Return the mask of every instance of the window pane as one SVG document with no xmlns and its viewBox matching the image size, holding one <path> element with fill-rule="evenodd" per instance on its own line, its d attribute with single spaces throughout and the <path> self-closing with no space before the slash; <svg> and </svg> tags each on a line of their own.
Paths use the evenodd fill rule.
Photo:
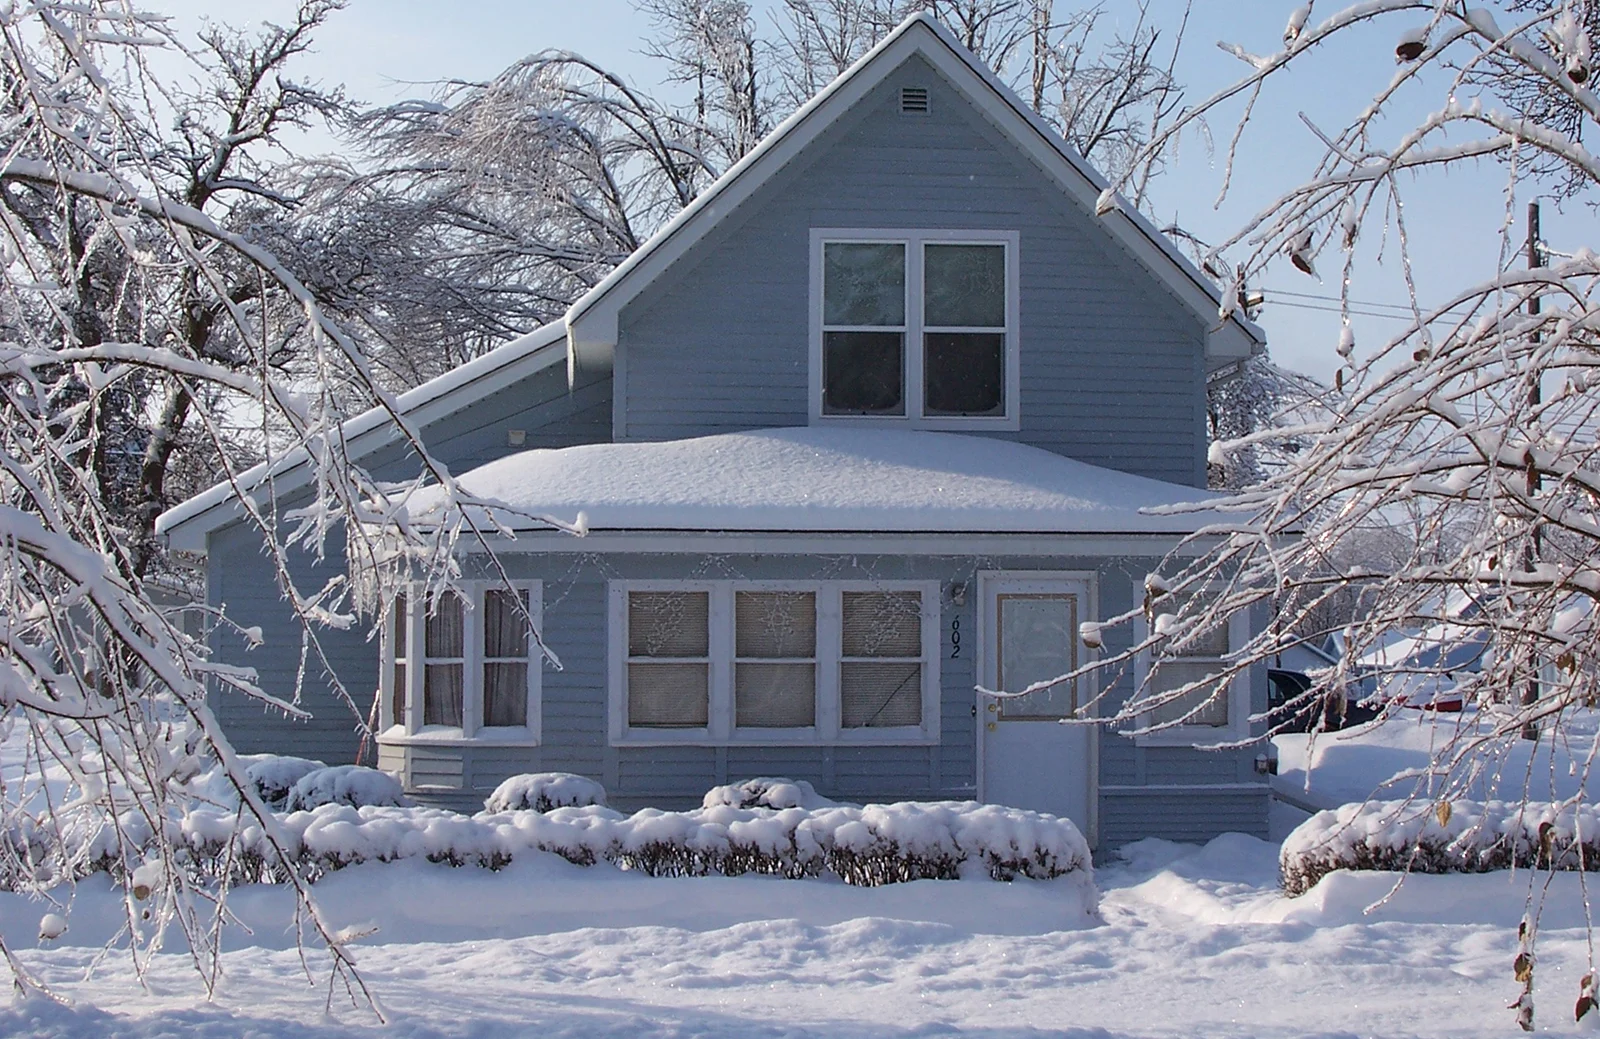
<svg viewBox="0 0 1600 1039">
<path fill-rule="evenodd" d="M 1162 645 L 1171 655 L 1219 657 L 1224 656 L 1229 650 L 1228 624 L 1224 621 L 1187 642 L 1180 651 L 1171 649 L 1172 639 Z M 1185 597 L 1169 596 L 1156 601 L 1155 613 L 1178 615 L 1188 604 Z"/>
<path fill-rule="evenodd" d="M 1224 727 L 1229 724 L 1229 708 L 1227 690 L 1212 698 L 1214 686 L 1206 685 L 1150 712 L 1154 724 L 1176 722 L 1204 701 L 1209 700 L 1195 715 L 1184 721 L 1185 725 Z M 1193 682 L 1199 682 L 1220 672 L 1221 665 L 1208 663 L 1183 663 L 1168 659 L 1155 664 L 1148 692 L 1154 694 L 1178 689 Z"/>
<path fill-rule="evenodd" d="M 926 414 L 975 416 L 1004 414 L 1004 368 L 1005 336 L 999 333 L 928 333 L 924 335 L 925 353 L 925 410 Z"/>
<path fill-rule="evenodd" d="M 394 657 L 398 659 L 405 659 L 407 655 L 408 630 L 407 601 L 406 596 L 401 595 L 396 598 L 391 610 L 392 628 L 392 643 L 394 647 Z"/>
<path fill-rule="evenodd" d="M 844 592 L 842 596 L 842 652 L 845 657 L 918 657 L 922 655 L 921 632 L 921 592 Z"/>
<path fill-rule="evenodd" d="M 406 724 L 406 713 L 408 700 L 407 693 L 407 668 L 405 663 L 396 663 L 393 668 L 393 684 L 391 692 L 391 708 L 392 724 L 402 726 Z"/>
<path fill-rule="evenodd" d="M 464 656 L 463 621 L 462 600 L 453 593 L 445 593 L 435 601 L 434 608 L 426 618 L 425 651 L 428 658 L 458 658 Z"/>
<path fill-rule="evenodd" d="M 628 669 L 628 724 L 633 727 L 702 728 L 708 724 L 708 664 L 629 664 Z"/>
<path fill-rule="evenodd" d="M 856 243 L 832 243 L 824 245 L 824 325 L 900 326 L 905 323 L 905 246 L 900 244 Z"/>
<path fill-rule="evenodd" d="M 484 657 L 491 658 L 524 657 L 528 656 L 528 594 L 525 589 L 513 592 L 502 589 L 490 589 L 485 595 L 483 622 L 484 634 Z"/>
<path fill-rule="evenodd" d="M 997 599 L 999 648 L 999 674 L 1001 690 L 1013 693 L 1070 672 L 1077 667 L 1077 597 L 1068 595 L 998 595 Z M 1009 718 L 1050 718 L 1071 717 L 1076 711 L 1076 682 L 1065 682 L 1024 696 L 1000 701 L 1000 715 Z"/>
<path fill-rule="evenodd" d="M 462 723 L 463 687 L 463 664 L 457 663 L 441 665 L 429 664 L 424 668 L 424 711 L 423 724 L 460 727 Z"/>
<path fill-rule="evenodd" d="M 840 664 L 841 725 L 846 728 L 902 726 L 916 726 L 921 724 L 921 683 L 922 669 L 920 663 L 845 663 Z"/>
<path fill-rule="evenodd" d="M 484 663 L 483 710 L 483 725 L 488 726 L 523 726 L 527 725 L 528 664 L 524 662 L 506 663 Z"/>
<path fill-rule="evenodd" d="M 924 321 L 927 326 L 988 327 L 1004 327 L 1006 323 L 1005 248 L 999 245 L 929 245 L 925 246 L 924 295 Z"/>
<path fill-rule="evenodd" d="M 828 332 L 824 334 L 823 409 L 826 414 L 903 414 L 904 333 L 899 332 Z"/>
<path fill-rule="evenodd" d="M 630 592 L 628 618 L 629 655 L 659 657 L 702 657 L 708 655 L 709 592 L 701 591 Z"/>
<path fill-rule="evenodd" d="M 809 658 L 815 655 L 816 627 L 815 594 L 810 592 L 741 592 L 736 592 L 736 655 L 740 657 L 773 658 Z"/>
<path fill-rule="evenodd" d="M 740 727 L 809 727 L 815 725 L 815 665 L 810 663 L 800 664 L 759 664 L 741 663 L 736 665 L 735 676 L 736 725 Z"/>
</svg>

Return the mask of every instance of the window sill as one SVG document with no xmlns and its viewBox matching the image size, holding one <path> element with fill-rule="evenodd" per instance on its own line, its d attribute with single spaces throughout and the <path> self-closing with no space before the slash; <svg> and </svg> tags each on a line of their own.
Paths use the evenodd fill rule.
<svg viewBox="0 0 1600 1039">
<path fill-rule="evenodd" d="M 1219 744 L 1235 742 L 1249 738 L 1249 734 L 1230 727 L 1207 728 L 1181 727 L 1134 737 L 1135 746 L 1143 747 L 1209 749 Z"/>
<path fill-rule="evenodd" d="M 771 734 L 740 734 L 720 739 L 701 733 L 675 736 L 669 733 L 655 733 L 634 730 L 620 737 L 612 737 L 610 744 L 617 747 L 640 747 L 690 746 L 713 747 L 817 747 L 912 746 L 937 746 L 940 738 L 921 731 L 910 733 L 890 730 L 859 735 L 842 733 L 835 737 L 821 738 L 809 733 L 803 735 Z"/>
<path fill-rule="evenodd" d="M 413 733 L 406 733 L 393 728 L 377 735 L 378 745 L 404 747 L 411 746 L 450 747 L 483 746 L 510 747 L 535 747 L 540 745 L 540 741 L 531 730 L 507 728 L 484 729 L 473 735 L 466 735 L 461 729 L 440 727 L 436 729 Z"/>
<path fill-rule="evenodd" d="M 834 415 L 813 414 L 810 420 L 812 426 L 838 425 L 842 426 L 875 427 L 890 426 L 914 430 L 956 432 L 978 430 L 1005 431 L 1018 431 L 1021 423 L 1017 417 L 989 416 L 962 417 L 958 416 L 909 418 L 904 416 Z"/>
</svg>

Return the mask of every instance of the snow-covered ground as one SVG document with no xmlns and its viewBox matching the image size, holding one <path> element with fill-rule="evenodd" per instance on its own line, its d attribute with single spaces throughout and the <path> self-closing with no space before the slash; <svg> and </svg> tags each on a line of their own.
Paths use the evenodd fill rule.
<svg viewBox="0 0 1600 1039">
<path fill-rule="evenodd" d="M 327 977 L 313 953 L 309 978 L 290 934 L 290 901 L 278 888 L 241 889 L 231 903 L 241 919 L 224 958 L 225 979 L 208 1005 L 183 954 L 164 952 L 142 988 L 121 956 L 100 957 L 100 946 L 120 925 L 122 906 L 100 879 L 79 886 L 66 935 L 45 947 L 35 936 L 47 905 L 0 894 L 0 931 L 17 956 L 76 1006 L 34 1000 L 0 1009 L 0 1034 L 46 1039 L 318 1036 L 493 1037 L 985 1037 L 1376 1037 L 1520 1035 L 1506 1006 L 1517 994 L 1510 967 L 1531 881 L 1527 874 L 1411 877 L 1397 891 L 1393 874 L 1333 874 L 1302 899 L 1285 899 L 1278 888 L 1276 844 L 1230 834 L 1203 848 L 1146 840 L 1097 870 L 1098 907 L 1072 882 L 927 881 L 865 890 L 830 882 L 753 878 L 653 879 L 603 865 L 582 869 L 553 856 L 525 856 L 501 873 L 413 862 L 361 865 L 329 876 L 317 891 L 336 924 L 377 926 L 360 950 L 359 963 L 393 1024 L 385 1031 L 339 992 L 326 1015 Z M 1557 875 L 1543 899 L 1538 980 L 1540 1027 L 1567 1033 L 1588 950 L 1581 876 Z M 1312 788 L 1375 783 L 1415 764 L 1419 732 L 1382 729 L 1319 746 L 1336 767 L 1312 771 Z M 1273 822 L 1281 835 L 1302 816 L 1281 805 Z"/>
</svg>

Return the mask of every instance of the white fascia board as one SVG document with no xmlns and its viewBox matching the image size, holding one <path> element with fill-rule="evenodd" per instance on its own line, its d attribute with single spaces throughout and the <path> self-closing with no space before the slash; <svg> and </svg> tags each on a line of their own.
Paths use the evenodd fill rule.
<svg viewBox="0 0 1600 1039">
<path fill-rule="evenodd" d="M 1049 126 L 929 14 L 913 15 L 788 119 L 568 310 L 569 343 L 575 368 L 605 365 L 618 340 L 618 318 L 624 306 L 758 189 L 914 53 L 925 58 L 1086 212 L 1093 215 L 1107 182 Z M 1219 365 L 1260 351 L 1265 345 L 1264 331 L 1235 312 L 1222 321 L 1220 293 L 1162 233 L 1124 201 L 1101 219 L 1114 238 L 1199 316 L 1208 329 L 1207 359 Z"/>
<path fill-rule="evenodd" d="M 487 550 L 500 554 L 602 554 L 827 555 L 852 554 L 969 556 L 1064 556 L 1161 558 L 1176 549 L 1184 556 L 1198 556 L 1216 546 L 1215 538 L 1192 539 L 1180 547 L 1184 535 L 1171 533 L 1141 534 L 1131 533 L 1007 534 L 932 532 L 852 532 L 622 531 L 592 532 L 582 537 L 556 531 L 529 531 L 516 537 L 494 536 L 463 542 L 458 551 L 469 557 Z"/>
<path fill-rule="evenodd" d="M 565 323 L 557 320 L 396 397 L 400 411 L 418 425 L 427 425 L 462 409 L 504 387 L 505 382 L 528 376 L 564 360 Z M 236 483 L 222 482 L 164 512 L 158 517 L 155 530 L 173 550 L 205 553 L 207 534 L 245 515 L 237 491 L 253 494 L 270 480 L 279 496 L 311 483 L 312 476 L 305 448 L 296 448 L 273 462 L 259 464 L 241 474 Z M 399 435 L 386 410 L 375 407 L 346 421 L 341 429 L 348 457 L 356 462 L 392 442 Z"/>
</svg>

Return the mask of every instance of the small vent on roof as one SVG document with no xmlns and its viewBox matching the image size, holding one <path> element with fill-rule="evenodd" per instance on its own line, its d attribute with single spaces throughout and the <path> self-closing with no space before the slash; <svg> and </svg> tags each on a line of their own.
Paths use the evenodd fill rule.
<svg viewBox="0 0 1600 1039">
<path fill-rule="evenodd" d="M 929 112 L 929 98 L 927 89 L 920 87 L 903 87 L 901 93 L 901 104 L 902 112 L 923 114 Z"/>
</svg>

